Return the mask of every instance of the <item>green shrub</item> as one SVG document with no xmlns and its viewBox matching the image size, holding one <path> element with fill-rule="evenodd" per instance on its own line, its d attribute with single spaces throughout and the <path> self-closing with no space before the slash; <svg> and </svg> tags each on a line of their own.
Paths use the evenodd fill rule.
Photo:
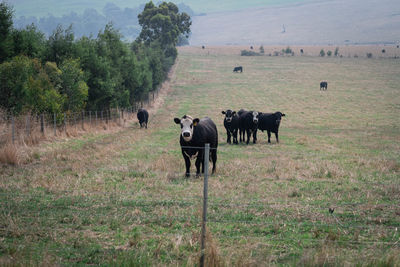
<svg viewBox="0 0 400 267">
<path fill-rule="evenodd" d="M 256 52 L 252 51 L 245 50 L 241 50 L 241 56 L 260 56 L 260 54 Z"/>
</svg>

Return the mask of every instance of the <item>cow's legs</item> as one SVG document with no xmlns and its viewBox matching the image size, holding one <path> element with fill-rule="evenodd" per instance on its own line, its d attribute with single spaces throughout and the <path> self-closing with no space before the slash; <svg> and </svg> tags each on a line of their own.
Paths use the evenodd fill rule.
<svg viewBox="0 0 400 267">
<path fill-rule="evenodd" d="M 255 144 L 257 140 L 257 131 L 256 129 L 253 133 L 253 143 Z"/>
<path fill-rule="evenodd" d="M 234 144 L 238 144 L 237 136 L 238 132 L 238 130 L 234 130 L 233 135 L 233 142 Z"/>
<path fill-rule="evenodd" d="M 185 161 L 186 171 L 185 175 L 186 177 L 190 177 L 190 167 L 191 165 L 190 158 L 185 155 L 183 151 L 182 154 L 183 152 L 183 156 Z"/>
<path fill-rule="evenodd" d="M 267 131 L 268 137 L 268 143 L 271 143 L 270 139 L 271 135 L 271 132 L 269 131 Z"/>
<path fill-rule="evenodd" d="M 278 130 L 275 134 L 277 143 L 279 143 Z"/>
<path fill-rule="evenodd" d="M 196 170 L 196 176 L 199 176 L 200 174 L 200 167 L 203 174 L 204 172 L 204 152 L 203 150 L 199 150 L 198 153 L 198 155 L 195 162 Z"/>
<path fill-rule="evenodd" d="M 231 134 L 229 130 L 227 130 L 227 143 L 231 144 Z"/>
<path fill-rule="evenodd" d="M 247 139 L 246 144 L 249 144 L 250 139 L 251 135 L 251 131 L 250 130 L 246 130 L 247 134 Z"/>
<path fill-rule="evenodd" d="M 217 153 L 217 149 L 215 148 L 216 149 L 212 149 L 211 152 L 211 156 L 213 164 L 212 173 L 213 174 L 214 174 L 216 169 Z"/>
</svg>

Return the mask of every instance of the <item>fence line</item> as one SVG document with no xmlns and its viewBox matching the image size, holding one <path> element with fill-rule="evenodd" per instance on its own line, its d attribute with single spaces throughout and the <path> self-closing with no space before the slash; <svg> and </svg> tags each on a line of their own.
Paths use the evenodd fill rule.
<svg viewBox="0 0 400 267">
<path fill-rule="evenodd" d="M 8 114 L 0 114 L 0 146 L 10 143 L 15 144 L 19 142 L 25 143 L 25 139 L 31 138 L 33 134 L 38 134 L 44 136 L 57 136 L 57 132 L 67 134 L 69 129 L 77 131 L 79 128 L 85 131 L 85 125 L 98 126 L 99 122 L 108 124 L 111 122 L 122 124 L 121 120 L 132 119 L 132 115 L 140 108 L 151 105 L 159 95 L 160 88 L 150 93 L 144 99 L 139 102 L 135 102 L 132 106 L 123 108 L 116 108 L 92 111 L 93 110 L 85 111 L 44 114 L 26 114 L 15 117 L 15 116 Z"/>
</svg>

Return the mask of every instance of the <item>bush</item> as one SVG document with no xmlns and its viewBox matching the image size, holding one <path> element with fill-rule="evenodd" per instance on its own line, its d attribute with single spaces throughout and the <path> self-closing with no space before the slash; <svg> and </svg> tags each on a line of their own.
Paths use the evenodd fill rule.
<svg viewBox="0 0 400 267">
<path fill-rule="evenodd" d="M 265 53 L 263 45 L 261 45 L 259 49 L 260 50 L 260 54 L 264 54 Z"/>
<path fill-rule="evenodd" d="M 367 53 L 367 58 L 372 58 L 373 54 L 372 56 L 372 53 Z"/>
<path fill-rule="evenodd" d="M 335 58 L 337 55 L 338 57 L 339 51 L 339 47 L 336 47 L 334 53 Z"/>
<path fill-rule="evenodd" d="M 329 58 L 332 54 L 332 51 L 329 50 L 327 53 L 327 55 Z"/>
<path fill-rule="evenodd" d="M 282 52 L 285 54 L 293 54 L 293 53 L 292 49 L 288 46 L 286 49 L 282 49 Z"/>
<path fill-rule="evenodd" d="M 241 50 L 241 56 L 260 56 L 260 54 L 256 52 L 252 51 L 245 50 Z"/>
<path fill-rule="evenodd" d="M 324 49 L 321 49 L 320 54 L 321 57 L 324 57 L 325 56 L 325 52 Z"/>
</svg>

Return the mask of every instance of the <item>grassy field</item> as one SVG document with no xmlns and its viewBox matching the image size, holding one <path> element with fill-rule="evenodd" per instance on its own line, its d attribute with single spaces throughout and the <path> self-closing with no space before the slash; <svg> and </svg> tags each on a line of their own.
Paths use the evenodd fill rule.
<svg viewBox="0 0 400 267">
<path fill-rule="evenodd" d="M 219 135 L 217 173 L 209 179 L 208 238 L 207 260 L 209 265 L 236 266 L 249 265 L 323 265 L 400 266 L 400 238 L 400 60 L 394 59 L 295 57 L 239 57 L 238 48 L 180 48 L 177 63 L 157 105 L 150 109 L 149 129 L 141 131 L 135 123 L 117 133 L 89 134 L 81 137 L 40 144 L 32 148 L 20 166 L 3 165 L 0 169 L 0 265 L 108 265 L 112 264 L 137 266 L 156 265 L 198 265 L 202 202 L 202 178 L 184 178 L 184 163 L 179 147 L 180 130 L 172 119 L 187 114 L 197 117 L 210 116 L 218 126 Z M 272 144 L 267 144 L 266 133 L 258 133 L 258 144 L 227 145 L 221 111 L 229 108 L 237 110 L 243 108 L 267 112 L 280 111 L 286 114 L 281 123 L 279 145 L 272 137 Z M 323 92 L 318 89 L 320 80 L 328 80 L 328 90 Z M 244 66 L 244 73 L 232 73 L 233 66 Z"/>
</svg>

